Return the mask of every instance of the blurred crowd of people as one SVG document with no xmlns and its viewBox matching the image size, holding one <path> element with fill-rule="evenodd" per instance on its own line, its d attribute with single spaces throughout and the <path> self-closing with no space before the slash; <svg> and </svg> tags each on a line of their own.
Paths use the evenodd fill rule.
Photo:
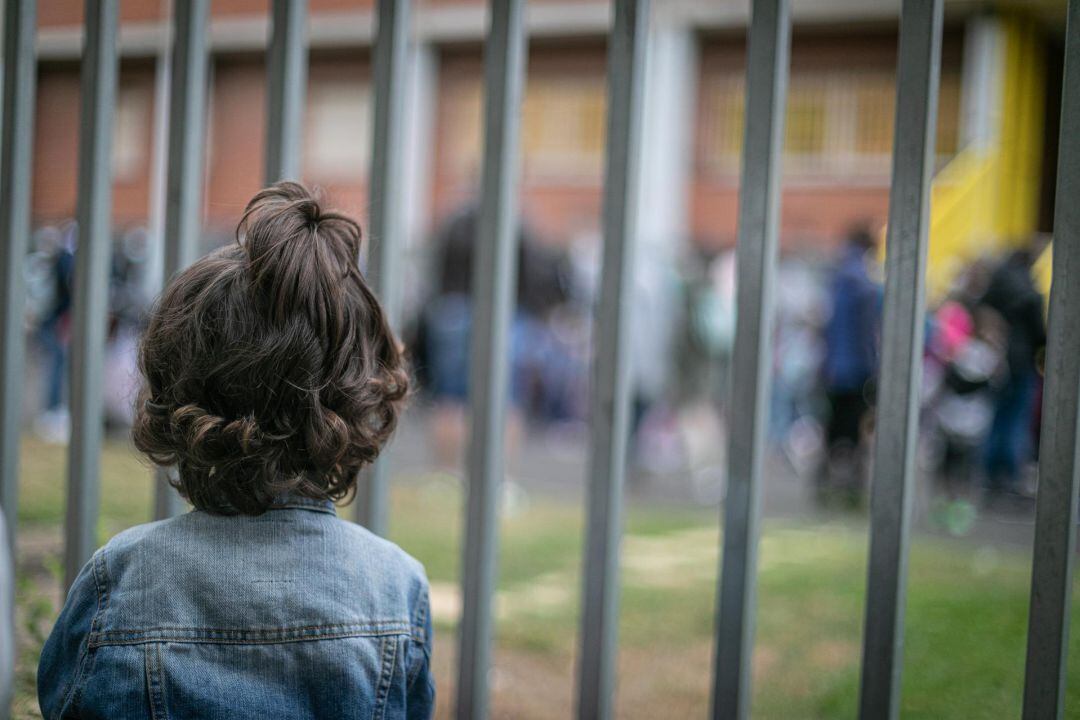
<svg viewBox="0 0 1080 720">
<path fill-rule="evenodd" d="M 973 487 L 983 488 L 987 502 L 1033 497 L 1035 490 L 1034 464 L 1037 459 L 1042 387 L 1042 361 L 1046 341 L 1045 300 L 1032 277 L 1032 265 L 1045 243 L 1038 237 L 1027 246 L 1010 251 L 1004 258 L 972 264 L 958 279 L 951 293 L 932 315 L 925 360 L 925 387 L 926 427 L 930 438 L 929 453 L 945 500 L 943 521 L 952 530 L 962 530 L 972 515 L 967 490 Z"/>
<path fill-rule="evenodd" d="M 997 258 L 985 258 L 965 269 L 946 298 L 927 310 L 922 392 L 921 467 L 934 479 L 948 525 L 963 525 L 978 500 L 1030 496 L 1037 443 L 1045 303 L 1032 278 L 1032 263 L 1041 248 L 1034 243 Z M 780 264 L 768 433 L 770 444 L 796 475 L 805 478 L 819 502 L 858 506 L 864 501 L 868 478 L 881 331 L 882 295 L 880 234 L 861 226 L 852 230 L 832 258 L 785 256 Z M 693 494 L 704 502 L 722 496 L 726 391 L 735 333 L 735 252 L 691 250 L 672 262 L 639 262 L 630 314 L 633 355 L 632 480 L 642 482 L 675 474 L 690 477 Z M 510 329 L 508 448 L 512 454 L 527 433 L 554 428 L 578 430 L 587 419 L 592 317 L 599 286 L 599 239 L 593 236 L 568 245 L 543 242 L 526 224 L 520 229 L 516 305 Z M 430 406 L 431 449 L 439 465 L 459 467 L 467 426 L 473 261 L 479 210 L 470 205 L 447 220 L 433 237 L 426 288 L 404 329 L 417 377 Z M 38 228 L 27 266 L 32 337 L 37 351 L 37 433 L 61 443 L 67 436 L 66 384 L 77 227 L 71 222 Z M 136 340 L 152 291 L 147 281 L 147 231 L 135 227 L 117 236 L 113 256 L 105 385 L 109 420 L 121 426 L 129 422 L 135 383 Z"/>
<path fill-rule="evenodd" d="M 960 530 L 977 504 L 1030 496 L 1037 443 L 1041 351 L 1045 342 L 1044 303 L 1030 271 L 1041 248 L 1035 244 L 974 262 L 956 280 L 949 295 L 929 308 L 925 322 L 920 462 L 942 504 L 944 523 Z M 880 232 L 854 227 L 832 258 L 784 257 L 779 270 L 772 393 L 768 426 L 770 444 L 797 475 L 806 478 L 819 503 L 856 507 L 864 503 L 869 476 L 883 304 Z M 735 333 L 735 252 L 706 253 L 696 248 L 667 270 L 652 263 L 635 279 L 635 304 L 630 314 L 636 349 L 663 345 L 663 361 L 650 360 L 648 372 L 635 372 L 631 481 L 675 475 L 691 478 L 691 491 L 703 501 L 721 497 L 724 471 L 723 444 L 715 441 L 724 432 L 726 393 Z M 546 247 L 525 228 L 520 235 L 518 302 L 512 323 L 510 448 L 521 441 L 523 429 L 585 421 L 590 351 L 590 322 L 598 284 L 596 253 Z M 436 283 L 416 322 L 412 343 L 421 377 L 435 405 L 434 442 L 449 466 L 461 460 L 455 453 L 463 441 L 467 380 L 472 252 L 476 231 L 476 209 L 471 207 L 447 223 L 437 239 Z"/>
<path fill-rule="evenodd" d="M 950 532 L 962 533 L 971 527 L 979 505 L 1002 509 L 1021 507 L 1034 495 L 1045 335 L 1045 302 L 1033 279 L 1032 266 L 1046 242 L 1040 236 L 1021 247 L 971 263 L 955 280 L 948 294 L 927 310 L 920 396 L 920 469 L 931 481 L 931 493 L 936 496 L 934 516 Z M 858 506 L 864 502 L 870 471 L 874 403 L 878 379 L 883 294 L 878 236 L 861 227 L 852 231 L 832 262 L 819 268 L 820 289 L 803 291 L 802 303 L 779 303 L 772 439 L 802 473 L 812 478 L 818 502 Z"/>
<path fill-rule="evenodd" d="M 35 361 L 31 377 L 38 384 L 27 389 L 28 402 L 36 411 L 35 430 L 44 440 L 57 443 L 65 443 L 70 432 L 67 393 L 69 348 L 72 326 L 76 246 L 78 242 L 78 228 L 74 220 L 40 227 L 34 233 L 31 254 L 26 258 L 27 318 Z M 114 240 L 110 274 L 104 389 L 106 421 L 113 425 L 125 427 L 130 424 L 136 384 L 135 352 L 138 334 L 151 294 L 146 284 L 147 229 L 137 226 L 121 231 Z"/>
</svg>

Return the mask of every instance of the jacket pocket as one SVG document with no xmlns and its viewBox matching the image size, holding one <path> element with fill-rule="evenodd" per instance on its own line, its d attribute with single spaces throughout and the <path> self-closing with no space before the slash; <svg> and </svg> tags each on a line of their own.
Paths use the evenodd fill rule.
<svg viewBox="0 0 1080 720">
<path fill-rule="evenodd" d="M 161 658 L 162 643 L 147 643 L 143 645 L 144 651 L 144 660 L 146 683 L 151 720 L 168 720 L 168 713 L 165 698 L 165 680 Z"/>
</svg>

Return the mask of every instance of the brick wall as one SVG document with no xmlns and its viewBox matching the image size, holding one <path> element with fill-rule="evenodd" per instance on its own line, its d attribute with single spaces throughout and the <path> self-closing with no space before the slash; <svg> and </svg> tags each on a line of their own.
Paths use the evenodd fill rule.
<svg viewBox="0 0 1080 720">
<path fill-rule="evenodd" d="M 212 66 L 213 87 L 208 127 L 206 216 L 209 226 L 227 231 L 262 181 L 266 70 L 261 56 L 252 54 L 217 55 Z M 78 118 L 78 66 L 74 63 L 43 63 L 40 68 L 33 207 L 38 223 L 71 217 L 75 207 Z M 888 165 L 881 174 L 857 179 L 785 177 L 781 230 L 785 248 L 828 248 L 855 222 L 883 223 L 888 209 Z M 476 43 L 442 48 L 435 122 L 436 138 L 432 161 L 432 226 L 471 199 L 479 181 L 479 164 L 465 171 L 447 164 L 448 152 L 467 139 L 450 136 L 448 110 L 455 95 L 477 87 L 482 73 L 481 47 Z M 599 231 L 601 204 L 601 175 L 599 171 L 562 179 L 529 172 L 524 168 L 522 208 L 530 224 L 545 241 L 560 245 Z M 142 126 L 142 153 L 131 153 L 138 161 L 115 185 L 115 219 L 120 225 L 145 221 L 148 212 L 152 148 L 154 67 L 150 61 L 124 61 L 121 72 L 121 95 L 141 94 L 141 101 L 125 105 L 127 122 Z M 797 69 L 857 66 L 891 69 L 895 62 L 895 30 L 887 29 L 797 31 L 791 52 Z M 701 99 L 699 95 L 695 161 L 689 201 L 692 239 L 702 246 L 725 247 L 735 242 L 738 170 L 720 175 L 702 163 Z M 529 60 L 530 79 L 593 77 L 602 85 L 605 51 L 603 39 L 533 42 Z M 313 52 L 310 67 L 309 94 L 323 83 L 370 85 L 370 59 L 366 49 Z M 736 33 L 702 37 L 699 86 L 703 89 L 715 74 L 742 70 L 745 49 L 742 37 Z M 366 218 L 366 167 L 325 178 L 308 165 L 304 179 L 322 186 L 333 204 Z M 962 35 L 955 29 L 946 32 L 944 60 L 946 67 L 959 68 Z M 267 3 L 256 0 L 221 0 L 213 5 L 216 12 L 254 12 Z M 146 17 L 156 12 L 157 2 L 124 2 L 125 17 Z M 358 127 L 356 137 L 341 140 L 353 150 L 369 143 L 369 127 Z M 43 3 L 43 22 L 64 18 L 57 3 Z M 329 8 L 347 0 L 317 0 L 315 8 Z M 478 147 L 480 129 L 469 141 Z"/>
<path fill-rule="evenodd" d="M 73 63 L 44 63 L 39 66 L 32 198 L 34 219 L 38 222 L 49 222 L 70 218 L 74 215 L 76 201 L 78 143 L 80 108 L 78 65 Z M 123 172 L 117 174 L 114 184 L 114 217 L 119 224 L 142 222 L 147 215 L 152 147 L 154 73 L 153 64 L 141 61 L 123 63 L 119 78 L 124 127 L 131 129 L 126 138 L 128 143 Z"/>
</svg>

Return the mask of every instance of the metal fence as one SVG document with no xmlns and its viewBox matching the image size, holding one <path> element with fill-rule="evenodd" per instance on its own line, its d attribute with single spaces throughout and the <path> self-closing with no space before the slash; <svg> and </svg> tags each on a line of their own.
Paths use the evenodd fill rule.
<svg viewBox="0 0 1080 720">
<path fill-rule="evenodd" d="M 871 538 L 859 717 L 871 720 L 898 717 L 922 334 L 927 226 L 944 0 L 904 0 L 901 15 L 881 374 L 871 498 Z M 782 140 L 791 29 L 789 0 L 753 0 L 749 38 L 737 260 L 739 279 L 731 431 L 710 714 L 721 719 L 749 717 L 765 415 L 769 392 Z M 503 432 L 508 380 L 508 333 L 515 283 L 519 113 L 526 69 L 525 0 L 491 0 L 485 56 L 485 140 L 474 305 L 467 515 L 455 714 L 462 719 L 487 716 L 498 520 L 497 490 L 503 476 Z M 614 21 L 608 44 L 608 105 L 602 276 L 593 371 L 587 529 L 578 672 L 578 717 L 605 718 L 613 715 L 623 482 L 628 426 L 627 309 L 634 244 L 645 62 L 650 10 L 648 0 L 614 0 Z M 1031 720 L 1062 717 L 1080 465 L 1080 87 L 1080 0 L 1069 0 L 1043 425 L 1023 717 Z M 71 381 L 72 420 L 64 565 L 68 585 L 94 549 L 98 509 L 105 323 L 110 247 L 110 148 L 117 77 L 118 0 L 86 0 L 77 217 L 81 233 L 76 265 Z M 28 248 L 35 93 L 35 1 L 7 0 L 4 21 L 2 137 L 0 148 L 0 378 L 0 498 L 7 523 L 6 544 L 15 548 L 23 349 L 23 260 Z M 379 0 L 374 56 L 375 114 L 371 175 L 369 276 L 396 322 L 402 224 L 399 194 L 404 152 L 403 122 L 411 1 Z M 192 261 L 197 247 L 206 107 L 208 0 L 174 2 L 165 235 L 166 277 Z M 297 177 L 307 59 L 305 1 L 274 0 L 269 58 L 267 182 Z M 382 461 L 362 477 L 357 519 L 378 532 L 385 528 L 387 472 Z M 168 516 L 181 505 L 159 477 L 156 515 Z M 0 658 L 13 649 L 12 614 L 4 609 Z M 10 695 L 11 675 L 0 677 L 0 701 Z"/>
</svg>

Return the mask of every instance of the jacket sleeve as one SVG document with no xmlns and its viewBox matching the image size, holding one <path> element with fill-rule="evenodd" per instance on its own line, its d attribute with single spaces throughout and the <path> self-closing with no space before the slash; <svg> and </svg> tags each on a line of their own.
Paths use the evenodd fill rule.
<svg viewBox="0 0 1080 720">
<path fill-rule="evenodd" d="M 76 717 L 77 708 L 73 707 L 73 699 L 77 697 L 76 688 L 84 682 L 83 669 L 89 650 L 88 641 L 92 625 L 99 608 L 99 592 L 95 563 L 103 562 L 100 550 L 81 570 L 69 592 L 64 606 L 42 650 L 37 673 L 38 698 L 43 718 L 53 720 L 63 717 Z"/>
<path fill-rule="evenodd" d="M 425 579 L 413 618 L 412 638 L 408 649 L 407 660 L 406 716 L 410 720 L 426 720 L 434 715 L 435 704 L 435 686 L 430 664 L 430 659 L 433 633 L 429 603 L 429 587 Z"/>
</svg>

